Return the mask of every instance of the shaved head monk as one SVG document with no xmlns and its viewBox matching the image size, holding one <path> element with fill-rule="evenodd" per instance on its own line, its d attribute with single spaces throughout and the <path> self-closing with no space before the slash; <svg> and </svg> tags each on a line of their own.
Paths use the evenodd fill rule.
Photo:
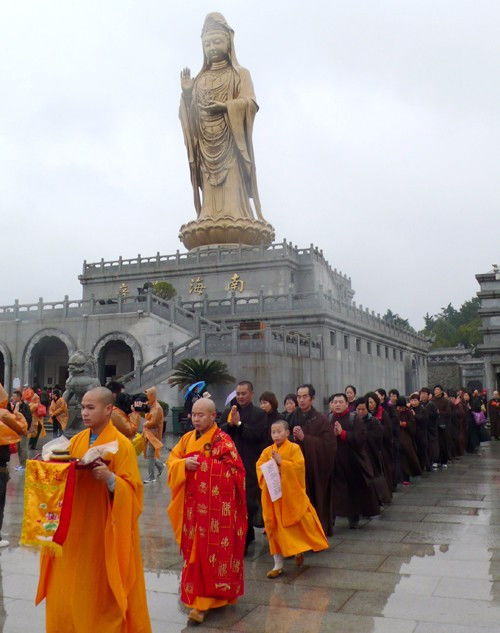
<svg viewBox="0 0 500 633">
<path fill-rule="evenodd" d="M 243 594 L 243 557 L 247 524 L 245 485 L 245 471 L 241 459 L 231 438 L 216 425 L 216 407 L 209 398 L 200 398 L 193 406 L 191 419 L 195 430 L 185 434 L 171 452 L 168 461 L 168 484 L 172 491 L 172 500 L 168 508 L 168 513 L 185 562 L 181 579 L 181 600 L 190 610 L 188 618 L 194 622 L 202 623 L 208 610 L 235 603 L 238 597 Z"/>
<path fill-rule="evenodd" d="M 103 463 L 91 469 L 76 469 L 77 477 L 69 529 L 60 557 L 46 551 L 41 554 L 41 568 L 36 603 L 46 599 L 46 633 L 89 633 L 94 630 L 103 633 L 152 633 L 146 601 L 144 577 L 139 541 L 138 519 L 142 509 L 142 484 L 134 450 L 130 441 L 115 428 L 110 420 L 113 404 L 113 395 L 107 388 L 97 387 L 84 394 L 81 405 L 83 423 L 87 428 L 72 438 L 69 449 L 72 458 L 81 458 L 91 446 L 97 446 L 117 441 L 118 453 L 105 455 Z"/>
</svg>

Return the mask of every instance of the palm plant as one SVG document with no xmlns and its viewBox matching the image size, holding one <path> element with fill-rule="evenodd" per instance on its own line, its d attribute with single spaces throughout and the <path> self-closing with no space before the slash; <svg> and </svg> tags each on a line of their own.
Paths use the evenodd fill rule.
<svg viewBox="0 0 500 633">
<path fill-rule="evenodd" d="M 215 360 L 187 358 L 181 361 L 175 366 L 173 374 L 169 377 L 168 382 L 171 386 L 178 386 L 179 390 L 199 381 L 204 381 L 209 385 L 227 384 L 235 382 L 235 378 L 229 374 L 227 364 L 221 361 Z"/>
</svg>

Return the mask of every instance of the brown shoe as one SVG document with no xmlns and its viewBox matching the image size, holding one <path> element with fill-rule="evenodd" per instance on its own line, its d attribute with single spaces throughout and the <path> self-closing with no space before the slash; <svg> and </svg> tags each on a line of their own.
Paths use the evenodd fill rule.
<svg viewBox="0 0 500 633">
<path fill-rule="evenodd" d="M 268 572 L 267 573 L 267 578 L 270 579 L 274 579 L 278 577 L 283 574 L 283 568 L 279 568 L 281 569 L 274 569 Z"/>
<path fill-rule="evenodd" d="M 188 615 L 188 620 L 198 623 L 203 623 L 206 613 L 205 611 L 202 611 L 192 608 Z"/>
<path fill-rule="evenodd" d="M 298 553 L 300 554 L 295 555 L 295 565 L 299 567 L 303 565 L 304 561 L 304 554 L 302 553 Z"/>
</svg>

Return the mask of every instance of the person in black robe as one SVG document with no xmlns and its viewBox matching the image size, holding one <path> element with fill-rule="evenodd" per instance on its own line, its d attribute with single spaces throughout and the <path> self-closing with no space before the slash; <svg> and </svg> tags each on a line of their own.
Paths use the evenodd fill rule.
<svg viewBox="0 0 500 633">
<path fill-rule="evenodd" d="M 432 397 L 431 390 L 427 387 L 422 387 L 419 393 L 420 402 L 428 414 L 428 450 L 429 460 L 432 470 L 438 470 L 439 451 L 438 428 L 437 424 L 438 412 L 437 408 L 431 398 Z"/>
<path fill-rule="evenodd" d="M 393 492 L 396 491 L 398 485 L 402 480 L 400 461 L 399 439 L 400 433 L 399 419 L 396 412 L 396 408 L 388 398 L 386 390 L 382 388 L 378 388 L 375 392 L 379 398 L 380 402 L 390 421 L 392 432 L 392 473 L 393 479 L 392 488 Z M 398 392 L 396 390 L 392 390 L 393 395 Z"/>
<path fill-rule="evenodd" d="M 282 418 L 288 422 L 291 416 L 298 407 L 298 403 L 297 399 L 296 394 L 290 393 L 285 396 L 284 401 L 284 410 L 281 414 Z"/>
<path fill-rule="evenodd" d="M 425 408 L 421 405 L 420 400 L 419 393 L 415 392 L 410 395 L 409 400 L 409 404 L 415 416 L 415 425 L 416 429 L 415 436 L 415 441 L 417 454 L 422 471 L 429 471 L 431 466 L 429 458 L 428 443 L 428 414 Z"/>
<path fill-rule="evenodd" d="M 332 396 L 332 420 L 337 438 L 337 451 L 333 479 L 333 505 L 335 516 L 347 517 L 351 530 L 359 527 L 360 516 L 370 517 L 380 514 L 380 507 L 378 497 L 373 483 L 374 475 L 372 465 L 367 452 L 367 431 L 362 418 L 353 413 L 349 412 L 347 399 L 344 393 L 337 393 Z"/>
<path fill-rule="evenodd" d="M 241 381 L 236 387 L 236 405 L 228 406 L 221 415 L 220 424 L 221 428 L 230 435 L 234 442 L 243 462 L 246 473 L 246 490 L 248 522 L 245 553 L 250 543 L 255 539 L 254 526 L 258 520 L 261 495 L 256 472 L 256 463 L 263 449 L 271 443 L 268 430 L 268 420 L 265 411 L 253 404 L 254 389 L 251 381 Z"/>
<path fill-rule="evenodd" d="M 490 424 L 491 436 L 495 438 L 495 440 L 500 440 L 500 395 L 498 391 L 493 391 L 492 397 L 489 401 L 487 405 L 487 414 Z"/>
<path fill-rule="evenodd" d="M 445 396 L 444 391 L 441 385 L 436 385 L 433 390 L 433 396 L 432 401 L 436 406 L 438 413 L 437 421 L 439 448 L 439 458 L 438 462 L 441 468 L 446 469 L 448 461 L 451 457 L 451 427 L 452 405 L 450 401 Z"/>
<path fill-rule="evenodd" d="M 411 476 L 418 476 L 422 474 L 422 470 L 417 456 L 415 440 L 416 432 L 416 427 L 415 416 L 413 410 L 407 406 L 406 398 L 400 396 L 397 401 L 396 406 L 397 413 L 400 421 L 400 452 L 401 466 L 403 477 L 403 485 L 410 485 Z"/>
<path fill-rule="evenodd" d="M 393 424 L 389 415 L 380 402 L 380 398 L 376 392 L 368 392 L 365 396 L 369 413 L 380 423 L 383 432 L 382 439 L 382 452 L 381 456 L 383 473 L 386 480 L 387 486 L 390 493 L 390 500 L 392 500 L 392 493 L 394 485 L 394 457 Z"/>
<path fill-rule="evenodd" d="M 332 478 L 337 446 L 337 442 L 333 427 L 325 416 L 318 412 L 313 406 L 315 391 L 314 387 L 308 383 L 297 388 L 297 395 L 298 407 L 292 414 L 288 422 L 292 432 L 292 438 L 301 448 L 304 456 L 306 476 L 306 492 L 317 513 L 326 535 L 331 536 L 333 529 L 332 491 Z"/>
<path fill-rule="evenodd" d="M 284 419 L 281 413 L 278 412 L 278 403 L 275 393 L 268 391 L 264 391 L 259 398 L 259 407 L 266 413 L 268 428 L 268 445 L 272 444 L 271 429 L 272 424 L 278 420 Z"/>
<path fill-rule="evenodd" d="M 466 451 L 471 454 L 477 453 L 480 447 L 480 430 L 475 420 L 471 404 L 472 397 L 470 392 L 465 391 L 463 395 L 463 402 L 466 414 L 466 426 L 467 430 Z"/>
<path fill-rule="evenodd" d="M 373 401 L 374 392 L 371 392 L 363 397 L 355 400 L 355 413 L 364 421 L 367 438 L 367 452 L 371 462 L 373 471 L 373 485 L 377 494 L 378 500 L 380 505 L 384 505 L 389 504 L 392 500 L 391 488 L 389 487 L 386 479 L 384 470 L 383 447 L 384 430 L 380 421 L 369 411 L 368 399 L 369 395 Z"/>
<path fill-rule="evenodd" d="M 347 398 L 349 411 L 353 413 L 356 409 L 356 405 L 357 393 L 356 387 L 352 385 L 345 386 L 344 392 Z"/>
</svg>

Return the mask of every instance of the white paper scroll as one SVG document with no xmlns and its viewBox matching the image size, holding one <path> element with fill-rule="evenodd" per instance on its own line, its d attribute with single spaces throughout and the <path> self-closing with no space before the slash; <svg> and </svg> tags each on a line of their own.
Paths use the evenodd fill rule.
<svg viewBox="0 0 500 633">
<path fill-rule="evenodd" d="M 281 479 L 279 469 L 274 459 L 270 459 L 269 461 L 265 462 L 261 465 L 261 468 L 270 496 L 272 503 L 282 497 Z"/>
</svg>

